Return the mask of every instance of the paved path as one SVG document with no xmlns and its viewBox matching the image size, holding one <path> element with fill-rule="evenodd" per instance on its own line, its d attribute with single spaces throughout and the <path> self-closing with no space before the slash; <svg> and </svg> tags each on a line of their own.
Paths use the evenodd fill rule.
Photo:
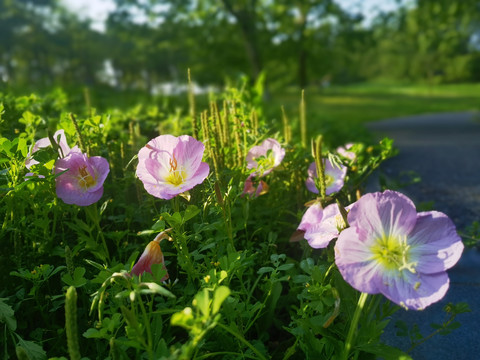
<svg viewBox="0 0 480 360">
<path fill-rule="evenodd" d="M 480 114 L 468 113 L 444 113 L 392 119 L 368 124 L 367 127 L 380 137 L 388 136 L 394 140 L 394 144 L 400 151 L 399 155 L 385 162 L 382 171 L 391 179 L 399 179 L 404 172 L 415 171 L 422 179 L 421 183 L 413 184 L 397 190 L 407 195 L 417 204 L 433 201 L 432 209 L 445 212 L 455 223 L 460 232 L 475 221 L 480 221 Z M 458 264 L 449 271 L 450 281 L 450 289 L 443 300 L 419 312 L 398 310 L 383 337 L 385 342 L 405 350 L 409 348 L 409 341 L 395 336 L 396 329 L 392 326 L 399 318 L 411 326 L 416 323 L 423 335 L 431 333 L 430 323 L 442 323 L 446 317 L 442 310 L 447 303 L 467 302 L 471 309 L 471 313 L 459 315 L 458 319 L 463 326 L 446 336 L 436 336 L 416 348 L 410 355 L 416 360 L 469 360 L 480 359 L 480 251 L 476 249 L 467 249 Z"/>
</svg>

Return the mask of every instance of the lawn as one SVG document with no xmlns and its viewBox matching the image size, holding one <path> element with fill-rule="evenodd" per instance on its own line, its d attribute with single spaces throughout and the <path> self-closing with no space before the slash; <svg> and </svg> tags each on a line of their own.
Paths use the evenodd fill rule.
<svg viewBox="0 0 480 360">
<path fill-rule="evenodd" d="M 446 112 L 475 111 L 480 111 L 480 84 L 468 84 L 440 85 L 433 87 L 422 85 L 401 85 L 364 83 L 355 85 L 341 86 L 332 86 L 328 88 L 306 88 L 305 96 L 309 134 L 314 134 L 318 132 L 326 133 L 329 138 L 334 138 L 332 145 L 338 145 L 345 141 L 356 141 L 368 139 L 370 135 L 362 125 L 369 122 L 398 117 L 421 114 Z M 268 114 L 273 118 L 281 114 L 280 109 L 283 105 L 287 114 L 297 114 L 301 93 L 298 89 L 289 89 L 285 91 L 274 92 L 271 101 L 267 103 Z M 298 127 L 295 121 L 292 126 L 295 132 Z M 295 115 L 291 118 L 295 120 Z"/>
</svg>

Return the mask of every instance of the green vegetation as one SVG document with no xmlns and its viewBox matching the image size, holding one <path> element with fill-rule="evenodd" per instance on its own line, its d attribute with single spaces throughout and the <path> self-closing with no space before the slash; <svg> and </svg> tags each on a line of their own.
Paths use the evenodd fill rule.
<svg viewBox="0 0 480 360">
<path fill-rule="evenodd" d="M 391 139 L 374 142 L 364 123 L 427 112 L 480 111 L 480 58 L 478 1 L 423 0 L 399 1 L 397 10 L 378 14 L 370 25 L 363 24 L 361 16 L 343 9 L 335 0 L 181 0 L 116 0 L 101 32 L 92 28 L 91 21 L 71 12 L 60 0 L 0 0 L 0 252 L 4 255 L 0 267 L 0 356 L 6 359 L 54 360 L 77 359 L 334 359 L 411 359 L 404 351 L 384 345 L 379 337 L 399 307 L 377 295 L 362 295 L 345 281 L 335 263 L 334 241 L 323 250 L 311 247 L 298 228 L 308 205 L 339 205 L 334 231 L 348 224 L 345 207 L 361 198 L 370 174 L 396 152 Z M 167 167 L 170 185 L 183 185 L 191 162 L 207 162 L 208 177 L 174 198 L 154 197 L 138 174 L 140 150 L 158 135 L 185 136 L 198 144 L 183 168 L 173 152 L 167 165 L 149 161 L 150 176 L 160 176 Z M 430 335 L 402 326 L 401 332 L 410 339 L 411 349 L 438 333 L 446 334 L 460 326 L 455 316 L 470 310 L 466 304 L 446 305 L 447 318 Z M 258 157 L 259 174 L 247 166 L 247 152 L 267 139 L 279 146 Z M 154 242 L 156 263 L 138 275 L 132 271 L 140 256 Z M 327 195 L 326 188 L 335 178 L 326 172 L 322 159 L 344 172 L 341 189 Z M 68 201 L 99 185 L 101 197 L 89 205 Z M 316 163 L 315 183 L 320 195 L 306 190 L 307 168 Z M 63 129 L 67 154 L 53 134 Z M 199 96 L 185 90 L 193 85 L 203 87 Z M 470 241 L 477 239 L 478 226 L 473 226 Z M 76 179 L 72 188 L 65 179 L 65 174 Z M 338 147 L 354 143 L 343 155 Z M 286 153 L 277 165 L 279 147 Z M 98 158 L 88 165 L 83 155 Z M 33 148 L 42 137 L 44 149 Z M 161 159 L 169 151 L 163 150 L 154 155 Z M 172 85 L 172 91 L 161 90 L 163 85 Z M 108 177 L 99 184 L 100 173 Z"/>
</svg>

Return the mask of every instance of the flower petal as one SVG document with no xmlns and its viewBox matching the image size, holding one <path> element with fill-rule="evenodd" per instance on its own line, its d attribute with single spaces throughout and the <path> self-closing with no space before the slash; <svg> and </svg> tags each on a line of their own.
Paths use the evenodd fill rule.
<svg viewBox="0 0 480 360">
<path fill-rule="evenodd" d="M 88 158 L 88 164 L 91 168 L 94 175 L 95 185 L 91 186 L 88 190 L 90 192 L 95 192 L 99 189 L 103 187 L 104 182 L 108 175 L 110 170 L 108 161 L 104 158 L 100 156 L 96 156 Z"/>
<path fill-rule="evenodd" d="M 103 196 L 103 183 L 109 171 L 109 166 L 107 160 L 101 157 L 88 158 L 85 154 L 72 150 L 64 159 L 58 159 L 55 164 L 54 172 L 58 174 L 66 170 L 66 172 L 60 175 L 55 179 L 57 196 L 63 200 L 66 204 L 73 204 L 81 206 L 88 206 L 98 201 Z M 82 177 L 81 171 L 85 171 L 95 179 L 95 183 L 86 188 L 79 182 Z"/>
<path fill-rule="evenodd" d="M 271 150 L 273 154 L 274 161 L 271 168 L 263 169 L 262 176 L 269 174 L 276 167 L 281 163 L 285 155 L 285 151 L 277 140 L 272 138 L 266 138 L 260 145 L 254 146 L 249 150 L 246 157 L 247 165 L 247 169 L 256 169 L 259 165 L 255 158 L 266 156 L 269 150 Z"/>
<path fill-rule="evenodd" d="M 317 223 L 318 223 L 322 220 L 323 216 L 323 209 L 320 203 L 316 202 L 306 210 L 305 214 L 304 214 L 300 223 L 297 229 L 300 230 L 307 231 Z"/>
<path fill-rule="evenodd" d="M 335 247 L 335 262 L 342 276 L 351 286 L 360 291 L 372 294 L 379 293 L 382 286 L 382 270 L 380 266 L 376 261 L 372 260 L 372 253 L 370 249 L 370 242 L 369 234 L 362 229 L 353 227 L 349 227 L 341 232 L 337 240 Z"/>
<path fill-rule="evenodd" d="M 204 144 L 190 136 L 186 135 L 183 135 L 178 138 L 179 140 L 177 145 L 173 152 L 173 154 L 177 160 L 180 165 L 181 163 L 187 173 L 195 174 L 202 161 L 202 159 L 205 148 Z"/>
<path fill-rule="evenodd" d="M 347 172 L 347 167 L 340 165 L 340 168 L 335 166 L 328 160 L 324 161 L 325 169 L 325 175 L 333 178 L 333 182 L 327 186 L 326 191 L 326 195 L 329 195 L 335 192 L 337 192 L 342 188 L 344 184 L 344 180 Z"/>
<path fill-rule="evenodd" d="M 164 256 L 161 250 L 160 243 L 154 240 L 148 243 L 139 259 L 130 272 L 138 276 L 146 272 L 151 273 L 151 266 L 154 264 L 162 264 L 165 271 L 166 269 L 164 262 Z M 168 279 L 168 273 L 159 281 L 164 281 Z"/>
<path fill-rule="evenodd" d="M 198 166 L 197 170 L 194 174 L 194 175 L 186 179 L 184 187 L 186 188 L 181 192 L 186 191 L 203 182 L 208 175 L 210 170 L 208 163 L 204 162 L 201 162 Z"/>
<path fill-rule="evenodd" d="M 384 285 L 381 292 L 390 300 L 397 304 L 413 310 L 422 310 L 431 304 L 440 300 L 444 297 L 449 287 L 449 280 L 448 275 L 444 272 L 433 274 L 414 274 L 407 270 L 403 270 L 401 275 L 387 276 L 384 277 Z"/>
<path fill-rule="evenodd" d="M 330 181 L 326 183 L 326 195 L 329 195 L 340 190 L 343 186 L 347 170 L 347 167 L 343 166 L 342 164 L 340 168 L 335 166 L 328 160 L 324 159 L 325 173 L 326 179 L 330 178 Z M 306 186 L 308 190 L 314 193 L 319 193 L 319 189 L 317 189 L 315 182 L 317 175 L 316 163 L 312 162 L 308 169 L 308 177 L 306 181 Z"/>
<path fill-rule="evenodd" d="M 323 217 L 320 221 L 313 224 L 310 228 L 306 229 L 305 238 L 308 241 L 310 246 L 314 248 L 323 248 L 327 247 L 331 240 L 339 236 L 340 228 L 344 228 L 345 226 L 339 210 L 338 205 L 335 203 L 327 206 L 323 211 Z"/>
<path fill-rule="evenodd" d="M 103 193 L 103 187 L 93 192 L 83 192 L 78 190 L 77 188 L 73 187 L 71 183 L 67 183 L 61 186 L 57 184 L 56 189 L 56 193 L 58 197 L 62 199 L 66 204 L 72 204 L 80 206 L 88 206 L 92 204 L 97 202 L 102 197 Z M 60 179 L 63 175 L 59 177 Z"/>
<path fill-rule="evenodd" d="M 370 233 L 372 237 L 380 238 L 384 236 L 398 237 L 408 235 L 415 225 L 417 213 L 414 205 L 412 201 L 401 193 L 387 190 L 388 191 L 367 194 L 360 198 L 351 209 L 348 215 L 348 220 L 350 225 L 359 227 Z"/>
<path fill-rule="evenodd" d="M 424 212 L 418 214 L 416 225 L 409 236 L 408 243 L 411 247 L 410 253 L 413 259 L 417 259 L 418 263 L 416 266 L 417 271 L 429 274 L 435 273 L 447 270 L 456 264 L 460 258 L 464 248 L 463 242 L 457 233 L 455 226 L 448 216 L 440 212 L 434 211 Z"/>
<path fill-rule="evenodd" d="M 319 191 L 316 186 L 315 181 L 314 179 L 317 177 L 316 172 L 316 166 L 315 162 L 312 162 L 309 167 L 308 170 L 308 177 L 305 183 L 306 186 L 309 191 L 317 194 L 320 192 Z"/>
</svg>

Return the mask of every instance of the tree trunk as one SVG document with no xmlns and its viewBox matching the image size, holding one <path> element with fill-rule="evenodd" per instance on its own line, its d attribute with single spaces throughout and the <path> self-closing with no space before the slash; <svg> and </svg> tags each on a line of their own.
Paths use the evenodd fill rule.
<svg viewBox="0 0 480 360">
<path fill-rule="evenodd" d="M 256 0 L 252 0 L 250 6 L 246 6 L 239 10 L 235 9 L 231 0 L 222 0 L 223 3 L 228 12 L 235 18 L 240 28 L 244 42 L 247 59 L 250 65 L 251 70 L 252 82 L 253 83 L 257 80 L 263 68 L 261 55 L 258 47 L 256 25 L 256 15 L 255 10 Z"/>
</svg>

